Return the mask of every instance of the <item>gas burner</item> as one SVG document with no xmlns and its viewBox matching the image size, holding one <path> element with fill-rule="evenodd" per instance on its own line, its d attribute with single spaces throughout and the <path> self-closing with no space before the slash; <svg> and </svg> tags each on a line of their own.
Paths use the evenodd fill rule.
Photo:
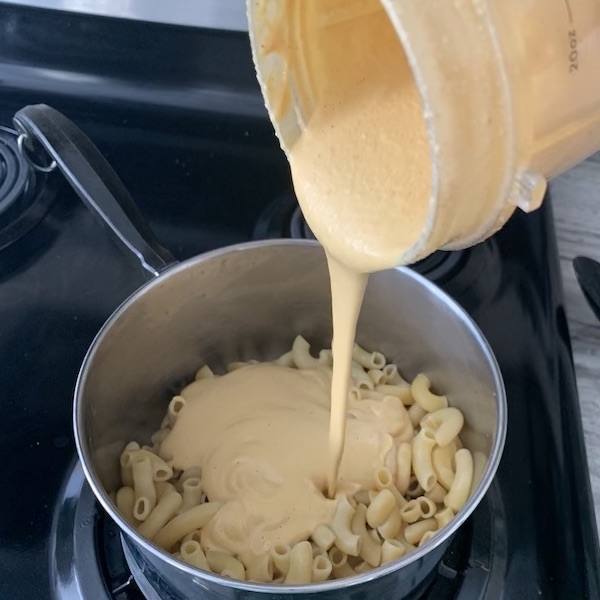
<svg viewBox="0 0 600 600">
<path fill-rule="evenodd" d="M 85 600 L 93 598 L 97 600 L 158 600 L 142 593 L 133 578 L 123 554 L 118 527 L 99 506 L 91 490 L 87 485 L 80 463 L 76 462 L 71 469 L 55 508 L 52 539 L 54 546 L 50 555 L 52 560 L 50 568 L 53 579 L 56 600 Z"/>
<path fill-rule="evenodd" d="M 316 238 L 305 219 L 299 206 L 297 206 L 291 215 L 290 226 L 291 237 L 297 239 L 310 239 L 315 240 Z"/>
<path fill-rule="evenodd" d="M 58 180 L 50 174 L 33 169 L 30 164 L 19 149 L 18 134 L 14 130 L 4 127 L 0 127 L 0 251 L 19 239 L 35 226 L 46 213 L 56 196 Z"/>
<path fill-rule="evenodd" d="M 259 218 L 254 231 L 254 239 L 274 239 L 281 238 L 304 239 L 316 239 L 304 217 L 293 193 L 291 192 L 278 198 L 268 205 Z M 467 258 L 468 251 L 439 251 L 409 266 L 420 274 L 437 283 L 446 283 L 460 271 Z"/>
<path fill-rule="evenodd" d="M 183 600 L 167 587 L 161 577 L 119 530 L 117 526 L 97 503 L 91 490 L 87 484 L 80 463 L 74 462 L 55 507 L 52 538 L 53 542 L 51 568 L 56 600 L 64 600 Z M 471 593 L 483 583 L 487 586 L 492 581 L 501 577 L 506 567 L 502 552 L 506 543 L 505 534 L 504 510 L 498 485 L 494 483 L 482 503 L 454 537 L 437 570 L 405 600 L 468 600 L 474 597 Z M 204 597 L 200 591 L 197 599 Z"/>
<path fill-rule="evenodd" d="M 297 237 L 301 236 L 292 236 L 291 224 L 295 214 L 299 209 L 296 198 L 293 193 L 289 192 L 269 203 L 259 217 L 255 226 L 253 235 L 253 239 L 259 240 L 266 239 L 275 239 Z"/>
<path fill-rule="evenodd" d="M 282 238 L 303 239 L 316 239 L 305 219 L 297 202 L 295 195 L 291 192 L 289 192 L 271 202 L 261 214 L 254 229 L 254 239 L 278 239 Z"/>
<path fill-rule="evenodd" d="M 0 127 L 0 214 L 6 213 L 17 200 L 23 195 L 29 179 L 29 169 L 24 159 L 18 149 L 15 137 L 15 132 L 4 127 Z"/>
</svg>

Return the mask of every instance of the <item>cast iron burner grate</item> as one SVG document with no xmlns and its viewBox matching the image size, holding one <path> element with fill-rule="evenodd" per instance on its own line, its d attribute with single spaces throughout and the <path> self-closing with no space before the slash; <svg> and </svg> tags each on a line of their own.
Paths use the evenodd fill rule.
<svg viewBox="0 0 600 600">
<path fill-rule="evenodd" d="M 0 127 L 0 214 L 7 212 L 24 191 L 29 179 L 28 167 L 18 150 L 14 132 L 6 128 Z"/>
<path fill-rule="evenodd" d="M 0 250 L 14 243 L 34 227 L 46 213 L 55 198 L 59 180 L 49 174 L 34 170 L 20 151 L 18 145 L 18 135 L 14 130 L 4 127 L 0 127 Z"/>
<path fill-rule="evenodd" d="M 98 504 L 85 480 L 80 463 L 74 463 L 55 509 L 52 538 L 55 545 L 51 554 L 55 596 L 59 600 L 171 600 L 183 600 L 166 589 L 158 574 L 145 564 L 136 549 L 122 537 L 117 526 Z M 502 581 L 505 568 L 505 544 L 504 513 L 498 483 L 493 483 L 486 497 L 470 518 L 458 531 L 437 570 L 421 589 L 417 590 L 410 596 L 399 600 L 472 600 L 483 590 L 494 591 L 494 582 Z"/>
</svg>

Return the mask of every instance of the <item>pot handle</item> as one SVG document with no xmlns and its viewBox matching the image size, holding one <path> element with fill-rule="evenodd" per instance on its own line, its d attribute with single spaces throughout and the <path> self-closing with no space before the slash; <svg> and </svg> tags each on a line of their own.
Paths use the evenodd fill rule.
<svg viewBox="0 0 600 600">
<path fill-rule="evenodd" d="M 18 111 L 13 118 L 14 126 L 19 134 L 18 143 L 20 150 L 33 169 L 48 172 L 58 168 L 90 211 L 109 227 L 121 243 L 138 258 L 143 268 L 153 276 L 157 276 L 165 269 L 177 261 L 160 243 L 118 176 L 89 138 L 73 123 L 58 111 L 44 104 L 26 106 Z M 32 154 L 39 144 L 50 157 L 50 161 L 45 167 L 33 161 Z"/>
</svg>

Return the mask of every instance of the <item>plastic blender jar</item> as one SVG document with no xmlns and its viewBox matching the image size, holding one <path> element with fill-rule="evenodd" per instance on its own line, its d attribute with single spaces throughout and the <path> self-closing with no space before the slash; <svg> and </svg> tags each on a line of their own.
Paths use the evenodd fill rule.
<svg viewBox="0 0 600 600">
<path fill-rule="evenodd" d="M 454 249 L 472 245 L 498 231 L 518 206 L 527 212 L 540 206 L 549 180 L 600 149 L 600 0 L 379 0 L 402 45 L 421 96 L 429 140 L 432 172 L 432 183 L 427 230 L 406 258 L 416 260 L 439 248 Z M 303 33 L 305 0 L 247 0 L 253 56 L 269 114 L 286 154 L 303 131 L 305 109 L 297 94 L 299 87 L 310 91 L 310 63 Z M 343 7 L 347 18 L 360 18 L 366 0 L 347 0 Z M 284 54 L 269 42 L 275 33 L 283 40 Z M 326 13 L 331 3 L 327 0 L 317 0 L 316 9 Z"/>
</svg>

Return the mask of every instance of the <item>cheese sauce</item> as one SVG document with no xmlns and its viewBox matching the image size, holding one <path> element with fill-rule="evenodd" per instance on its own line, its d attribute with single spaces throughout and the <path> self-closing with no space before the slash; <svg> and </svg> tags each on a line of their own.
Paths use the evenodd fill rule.
<svg viewBox="0 0 600 600">
<path fill-rule="evenodd" d="M 330 406 L 331 368 L 326 367 L 298 370 L 268 363 L 246 366 L 221 377 L 196 381 L 180 392 L 187 402 L 181 411 L 172 432 L 161 445 L 161 456 L 174 456 L 177 469 L 201 466 L 203 487 L 209 499 L 224 502 L 224 506 L 202 531 L 202 544 L 205 548 L 223 550 L 247 560 L 279 543 L 293 543 L 307 539 L 317 524 L 330 522 L 336 503 L 325 495 L 329 468 L 328 429 Z M 396 442 L 412 438 L 412 424 L 401 402 L 350 400 L 346 440 L 336 491 L 351 495 L 359 490 L 372 488 L 375 470 L 385 463 L 388 452 Z"/>
</svg>

